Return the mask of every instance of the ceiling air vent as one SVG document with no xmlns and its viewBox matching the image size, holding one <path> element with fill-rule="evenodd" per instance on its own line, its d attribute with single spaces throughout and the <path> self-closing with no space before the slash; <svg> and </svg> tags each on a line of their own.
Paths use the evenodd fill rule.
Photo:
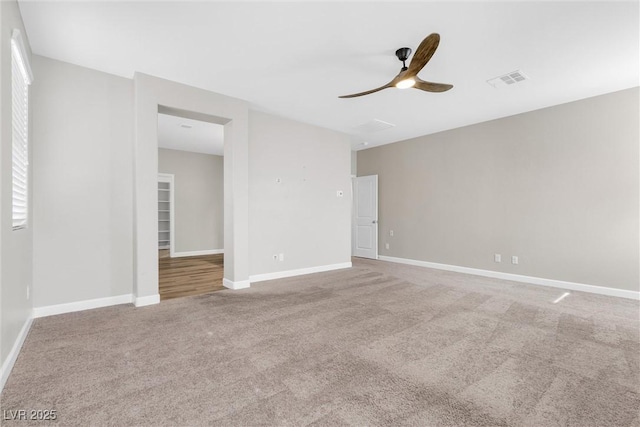
<svg viewBox="0 0 640 427">
<path fill-rule="evenodd" d="M 390 128 L 395 127 L 395 125 L 378 119 L 374 119 L 372 120 L 357 126 L 353 128 L 356 132 L 361 133 L 372 133 L 382 131 Z"/>
<path fill-rule="evenodd" d="M 487 83 L 496 88 L 509 85 L 513 85 L 519 83 L 523 81 L 528 80 L 527 76 L 519 70 L 514 71 L 504 75 L 500 76 L 487 80 Z"/>
</svg>

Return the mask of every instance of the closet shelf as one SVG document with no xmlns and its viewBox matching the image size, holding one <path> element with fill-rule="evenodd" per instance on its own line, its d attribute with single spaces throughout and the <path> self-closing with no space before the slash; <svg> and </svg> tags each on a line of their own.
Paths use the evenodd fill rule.
<svg viewBox="0 0 640 427">
<path fill-rule="evenodd" d="M 171 182 L 158 182 L 158 199 L 166 198 L 169 200 L 158 200 L 158 248 L 165 248 L 170 246 L 170 237 L 173 233 L 169 230 L 166 230 L 168 222 L 169 224 L 169 229 L 172 218 L 171 208 L 172 206 L 171 201 L 172 191 L 173 191 Z"/>
</svg>

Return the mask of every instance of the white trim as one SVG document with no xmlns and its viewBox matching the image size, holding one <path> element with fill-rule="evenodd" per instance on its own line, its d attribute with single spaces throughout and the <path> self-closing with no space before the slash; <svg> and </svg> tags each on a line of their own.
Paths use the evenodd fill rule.
<svg viewBox="0 0 640 427">
<path fill-rule="evenodd" d="M 179 252 L 175 252 L 171 255 L 172 259 L 174 257 L 181 257 L 198 256 L 218 254 L 222 254 L 224 253 L 224 249 L 211 249 L 209 250 L 189 251 Z"/>
<path fill-rule="evenodd" d="M 0 368 L 0 392 L 2 392 L 16 361 L 26 338 L 30 330 L 34 318 L 30 315 L 25 322 L 14 343 L 12 348 L 4 362 Z"/>
<path fill-rule="evenodd" d="M 249 280 L 239 281 L 235 281 L 235 282 L 225 278 L 223 278 L 223 286 L 229 289 L 236 290 L 249 288 L 250 286 L 250 282 Z"/>
<path fill-rule="evenodd" d="M 69 303 L 38 307 L 33 308 L 33 317 L 38 318 L 55 315 L 92 309 L 116 305 L 132 303 L 133 302 L 133 298 L 132 294 L 125 294 L 116 296 L 80 301 Z"/>
<path fill-rule="evenodd" d="M 270 273 L 252 275 L 249 277 L 250 282 L 257 282 L 277 279 L 322 272 L 324 272 L 352 267 L 352 262 L 345 262 L 347 263 L 342 263 L 306 268 Z"/>
<path fill-rule="evenodd" d="M 350 193 L 351 197 L 351 254 L 353 257 L 355 252 L 356 226 L 356 222 L 355 187 L 355 179 L 357 176 L 352 175 L 351 180 L 351 189 Z"/>
<path fill-rule="evenodd" d="M 528 276 L 514 274 L 445 264 L 386 256 L 380 256 L 379 260 L 397 263 L 437 269 L 481 276 L 525 283 L 591 293 L 625 298 L 629 299 L 640 300 L 640 292 L 571 282 Z"/>
<path fill-rule="evenodd" d="M 135 307 L 141 307 L 150 305 L 159 304 L 160 302 L 160 297 L 159 293 L 154 295 L 147 296 L 141 297 L 134 297 L 134 303 Z"/>
<path fill-rule="evenodd" d="M 11 43 L 17 50 L 19 54 L 19 64 L 27 80 L 27 84 L 31 85 L 33 81 L 33 75 L 29 59 L 27 52 L 21 32 L 17 29 L 13 29 L 11 39 Z"/>
</svg>

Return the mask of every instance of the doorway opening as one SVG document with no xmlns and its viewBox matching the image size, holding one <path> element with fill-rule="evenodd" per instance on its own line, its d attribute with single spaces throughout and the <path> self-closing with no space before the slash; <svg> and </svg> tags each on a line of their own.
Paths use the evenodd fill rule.
<svg viewBox="0 0 640 427">
<path fill-rule="evenodd" d="M 223 289 L 224 253 L 224 126 L 196 118 L 174 115 L 169 111 L 158 111 L 158 186 L 157 190 L 158 220 L 158 288 L 161 301 L 179 297 L 203 294 Z"/>
<path fill-rule="evenodd" d="M 248 178 L 249 104 L 245 101 L 137 72 L 134 75 L 134 181 L 133 263 L 134 269 L 133 285 L 134 305 L 138 307 L 159 303 L 158 270 L 157 180 L 158 170 L 158 113 L 167 113 L 178 117 L 189 118 L 224 125 L 224 256 L 224 273 L 223 284 L 226 288 L 237 290 L 249 288 L 248 191 Z"/>
</svg>

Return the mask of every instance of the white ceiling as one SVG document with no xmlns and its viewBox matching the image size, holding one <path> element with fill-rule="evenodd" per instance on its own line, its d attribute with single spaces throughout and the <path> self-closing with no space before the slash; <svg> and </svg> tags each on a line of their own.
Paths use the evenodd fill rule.
<svg viewBox="0 0 640 427">
<path fill-rule="evenodd" d="M 131 78 L 135 70 L 250 101 L 252 108 L 352 134 L 354 149 L 364 148 L 361 142 L 368 141 L 369 147 L 559 104 L 639 85 L 639 7 L 637 1 L 617 2 L 414 2 L 410 3 L 328 2 L 136 2 L 39 2 L 22 0 L 20 6 L 34 53 Z M 431 32 L 441 33 L 440 48 L 419 76 L 426 80 L 454 84 L 454 89 L 437 95 L 413 89 L 389 89 L 360 98 L 338 100 L 338 96 L 382 86 L 397 74 L 401 65 L 394 55 L 396 49 L 407 45 L 413 49 Z M 488 85 L 486 80 L 517 69 L 522 70 L 531 80 L 500 89 Z M 397 126 L 377 133 L 360 133 L 353 128 L 374 119 L 392 123 Z"/>
<path fill-rule="evenodd" d="M 158 147 L 163 148 L 223 156 L 223 142 L 224 126 L 217 124 L 159 113 L 158 116 Z"/>
</svg>

